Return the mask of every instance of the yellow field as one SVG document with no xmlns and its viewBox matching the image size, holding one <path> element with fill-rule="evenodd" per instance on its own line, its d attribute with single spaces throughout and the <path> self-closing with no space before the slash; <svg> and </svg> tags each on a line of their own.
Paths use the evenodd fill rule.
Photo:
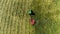
<svg viewBox="0 0 60 34">
<path fill-rule="evenodd" d="M 29 19 L 30 19 L 28 14 L 27 13 L 28 9 L 29 11 L 29 7 L 31 4 L 32 0 L 0 0 L 0 34 L 31 34 L 32 33 L 33 34 L 32 30 L 33 32 L 33 29 L 31 28 L 35 28 L 30 26 L 32 25 L 30 24 L 29 23 Z"/>
</svg>

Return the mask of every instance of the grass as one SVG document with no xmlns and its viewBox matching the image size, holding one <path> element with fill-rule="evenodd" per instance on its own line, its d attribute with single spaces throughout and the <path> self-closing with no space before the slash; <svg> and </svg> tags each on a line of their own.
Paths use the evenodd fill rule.
<svg viewBox="0 0 60 34">
<path fill-rule="evenodd" d="M 60 4 L 60 1 L 59 0 L 55 1 L 57 0 L 0 0 L 0 34 L 60 34 L 60 6 L 59 8 Z M 30 17 L 28 13 L 26 12 L 29 10 L 32 9 L 34 12 L 35 14 L 36 15 L 32 17 L 36 20 L 36 24 L 35 25 L 31 25 L 29 21 L 30 19 Z"/>
</svg>

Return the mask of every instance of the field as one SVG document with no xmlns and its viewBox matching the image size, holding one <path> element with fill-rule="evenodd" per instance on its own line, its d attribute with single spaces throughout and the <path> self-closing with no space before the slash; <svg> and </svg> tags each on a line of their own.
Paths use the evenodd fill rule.
<svg viewBox="0 0 60 34">
<path fill-rule="evenodd" d="M 0 0 L 0 34 L 60 34 L 60 0 Z M 29 16 L 28 12 L 30 9 L 34 11 L 35 15 L 35 16 L 32 17 L 35 19 L 36 22 L 33 26 L 30 22 L 31 17 Z"/>
</svg>

